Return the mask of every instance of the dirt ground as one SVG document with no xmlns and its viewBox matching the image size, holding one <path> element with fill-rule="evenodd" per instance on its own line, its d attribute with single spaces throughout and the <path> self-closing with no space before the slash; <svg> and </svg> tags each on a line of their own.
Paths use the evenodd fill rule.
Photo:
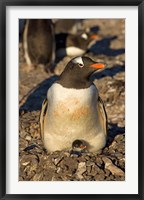
<svg viewBox="0 0 144 200">
<path fill-rule="evenodd" d="M 124 19 L 102 19 L 100 20 L 96 19 L 94 20 L 84 20 L 82 25 L 84 29 L 96 26 L 99 28 L 98 35 L 98 39 L 85 55 L 86 55 L 92 58 L 96 61 L 103 61 L 108 65 L 103 71 L 99 72 L 93 76 L 93 80 L 99 91 L 101 97 L 104 101 L 108 117 L 108 140 L 106 145 L 101 154 L 97 155 L 93 153 L 85 153 L 80 156 L 72 156 L 69 151 L 58 151 L 50 153 L 45 150 L 40 136 L 39 117 L 42 103 L 51 84 L 56 80 L 58 75 L 62 72 L 67 63 L 71 58 L 67 56 L 65 57 L 56 64 L 55 73 L 52 74 L 46 73 L 42 67 L 38 67 L 27 73 L 21 42 L 19 44 L 19 107 L 20 111 L 19 122 L 19 180 L 22 181 L 125 181 L 125 23 Z"/>
</svg>

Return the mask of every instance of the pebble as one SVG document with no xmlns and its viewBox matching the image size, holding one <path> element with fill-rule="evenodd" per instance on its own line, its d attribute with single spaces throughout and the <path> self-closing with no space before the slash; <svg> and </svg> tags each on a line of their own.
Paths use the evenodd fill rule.
<svg viewBox="0 0 144 200">
<path fill-rule="evenodd" d="M 124 173 L 121 169 L 114 165 L 110 159 L 106 157 L 103 157 L 103 160 L 105 164 L 105 168 L 109 170 L 113 175 L 122 176 L 124 176 Z"/>
<path fill-rule="evenodd" d="M 43 172 L 41 172 L 36 174 L 35 174 L 32 179 L 34 181 L 38 181 L 43 179 Z"/>
<path fill-rule="evenodd" d="M 24 138 L 28 141 L 31 141 L 32 137 L 31 139 L 31 136 L 28 135 Z"/>
<path fill-rule="evenodd" d="M 59 158 L 54 159 L 55 166 L 56 165 L 58 164 L 62 161 L 63 157 L 63 156 L 62 156 Z"/>
<path fill-rule="evenodd" d="M 96 174 L 94 178 L 95 178 L 96 181 L 103 181 L 105 179 L 105 175 L 103 174 Z"/>
<path fill-rule="evenodd" d="M 80 162 L 78 165 L 78 167 L 76 173 L 77 176 L 80 180 L 83 179 L 82 173 L 83 174 L 86 170 L 86 163 L 84 162 Z"/>
</svg>

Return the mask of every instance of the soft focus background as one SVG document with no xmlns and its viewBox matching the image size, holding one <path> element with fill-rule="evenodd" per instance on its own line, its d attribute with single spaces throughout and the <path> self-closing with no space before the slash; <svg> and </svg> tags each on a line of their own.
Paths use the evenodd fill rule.
<svg viewBox="0 0 144 200">
<path fill-rule="evenodd" d="M 43 67 L 38 67 L 28 72 L 26 69 L 22 45 L 22 32 L 24 25 L 24 20 L 20 20 L 19 64 L 19 106 L 20 110 L 19 125 L 19 181 L 43 181 L 73 181 L 77 180 L 88 181 L 119 181 L 125 180 L 125 23 L 124 19 L 85 19 L 80 21 L 82 30 L 92 29 L 96 30 L 97 38 L 96 40 L 84 55 L 90 57 L 96 61 L 101 61 L 106 63 L 107 65 L 106 69 L 97 73 L 93 76 L 93 80 L 99 90 L 100 95 L 105 104 L 108 117 L 108 139 L 106 147 L 103 150 L 102 154 L 96 155 L 93 153 L 86 153 L 79 157 L 71 157 L 70 152 L 58 152 L 48 153 L 44 148 L 40 137 L 39 118 L 42 102 L 46 95 L 48 89 L 52 83 L 56 80 L 68 62 L 73 57 L 66 56 L 61 59 L 56 59 L 56 64 L 54 73 L 46 73 Z M 55 33 L 63 32 L 64 27 L 57 22 L 57 20 L 53 20 L 55 27 Z M 67 32 L 77 34 L 77 30 L 73 30 L 71 26 L 66 28 Z M 80 23 L 78 19 L 76 23 Z"/>
</svg>

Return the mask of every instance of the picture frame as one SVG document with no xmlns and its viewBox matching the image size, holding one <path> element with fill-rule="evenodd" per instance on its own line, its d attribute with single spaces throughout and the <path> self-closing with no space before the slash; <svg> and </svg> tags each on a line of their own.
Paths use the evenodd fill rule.
<svg viewBox="0 0 144 200">
<path fill-rule="evenodd" d="M 144 32 L 144 2 L 141 0 L 126 0 L 124 1 L 120 0 L 116 1 L 112 0 L 104 1 L 106 0 L 99 0 L 93 1 L 95 0 L 85 1 L 75 1 L 77 0 L 71 1 L 61 0 L 57 1 L 53 0 L 45 0 L 40 1 L 40 0 L 35 1 L 31 0 L 27 1 L 23 0 L 10 0 L 4 1 L 4 0 L 0 2 L 0 32 L 1 30 L 0 42 L 1 46 L 0 51 L 0 108 L 0 123 L 1 121 L 0 130 L 0 142 L 1 140 L 0 149 L 0 199 L 83 199 L 81 198 L 88 199 L 100 199 L 104 200 L 109 199 L 118 199 L 120 200 L 125 199 L 129 200 L 133 199 L 135 200 L 139 199 L 140 200 L 144 199 L 144 173 L 143 175 L 144 163 L 143 159 L 144 153 L 144 146 L 143 125 L 143 121 L 144 117 L 143 116 L 144 110 L 143 106 L 144 96 L 143 87 L 144 81 L 143 77 L 144 71 L 143 67 L 142 67 L 144 63 L 143 59 L 144 37 L 143 38 Z M 50 195 L 42 194 L 7 194 L 6 191 L 7 184 L 6 177 L 7 176 L 6 171 L 6 167 L 11 167 L 6 165 L 6 140 L 7 122 L 7 118 L 8 112 L 6 115 L 6 103 L 8 100 L 6 97 L 7 92 L 6 79 L 7 70 L 6 65 L 7 62 L 6 57 L 6 33 L 6 16 L 6 6 L 138 6 L 138 27 L 139 25 L 138 34 L 138 48 L 139 52 L 138 59 L 138 86 L 139 84 L 138 93 L 138 153 L 139 151 L 138 160 L 138 172 L 139 176 L 138 185 L 138 194 L 78 194 L 48 194 Z"/>
</svg>

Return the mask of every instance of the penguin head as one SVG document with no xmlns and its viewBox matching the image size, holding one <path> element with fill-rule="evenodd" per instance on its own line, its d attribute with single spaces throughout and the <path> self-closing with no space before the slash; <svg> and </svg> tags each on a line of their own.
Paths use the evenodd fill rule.
<svg viewBox="0 0 144 200">
<path fill-rule="evenodd" d="M 92 33 L 88 33 L 84 32 L 80 34 L 80 37 L 86 40 L 92 41 L 90 40 L 96 40 L 97 38 L 97 34 Z"/>
<path fill-rule="evenodd" d="M 76 88 L 86 88 L 90 86 L 92 84 L 90 80 L 90 76 L 96 71 L 100 69 L 102 69 L 106 66 L 105 63 L 96 62 L 92 60 L 92 59 L 88 57 L 83 56 L 81 57 L 76 57 L 71 60 L 66 66 L 60 77 L 60 81 L 63 86 L 66 87 L 71 88 L 69 87 Z"/>
<path fill-rule="evenodd" d="M 87 147 L 82 140 L 75 140 L 72 144 L 72 149 L 76 151 L 81 151 L 87 148 Z"/>
<path fill-rule="evenodd" d="M 71 60 L 67 65 L 64 71 L 68 71 L 67 70 L 71 72 L 72 74 L 72 72 L 79 73 L 77 72 L 81 73 L 76 75 L 80 75 L 82 77 L 89 78 L 90 75 L 94 72 L 100 69 L 101 69 L 105 68 L 105 64 L 103 63 L 93 61 L 92 59 L 88 57 L 83 56 L 81 57 L 76 57 Z"/>
</svg>

